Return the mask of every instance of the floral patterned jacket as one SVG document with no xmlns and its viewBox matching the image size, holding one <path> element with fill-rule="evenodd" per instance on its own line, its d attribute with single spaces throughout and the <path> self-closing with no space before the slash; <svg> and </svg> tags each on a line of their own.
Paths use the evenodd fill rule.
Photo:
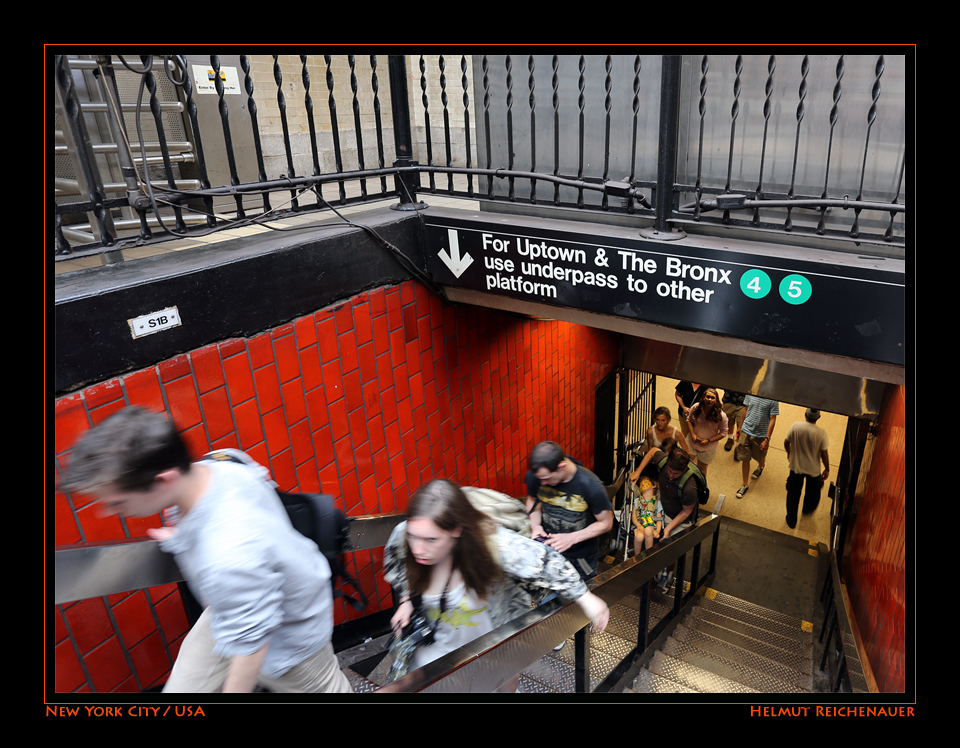
<svg viewBox="0 0 960 748">
<path fill-rule="evenodd" d="M 576 600 L 588 591 L 586 585 L 572 565 L 559 553 L 547 546 L 524 537 L 498 524 L 495 532 L 490 539 L 504 572 L 504 579 L 490 595 L 489 608 L 494 626 L 498 626 L 530 610 L 532 602 L 543 598 L 547 592 L 554 591 L 567 600 Z M 406 522 L 402 522 L 394 530 L 385 548 L 384 560 L 386 581 L 392 585 L 398 599 L 408 593 L 405 567 L 406 545 L 405 536 Z"/>
</svg>

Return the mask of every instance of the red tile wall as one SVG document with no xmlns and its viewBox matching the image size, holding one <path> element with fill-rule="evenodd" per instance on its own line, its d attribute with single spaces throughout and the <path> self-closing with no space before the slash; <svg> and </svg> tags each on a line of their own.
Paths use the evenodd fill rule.
<svg viewBox="0 0 960 748">
<path fill-rule="evenodd" d="M 447 305 L 413 280 L 398 286 L 374 290 L 252 338 L 223 341 L 62 397 L 55 402 L 55 447 L 58 466 L 64 465 L 77 436 L 119 408 L 135 404 L 171 413 L 197 457 L 213 448 L 238 447 L 268 467 L 282 490 L 332 493 L 348 515 L 403 512 L 410 492 L 435 477 L 448 477 L 464 485 L 482 485 L 520 497 L 528 452 L 537 441 L 552 439 L 593 467 L 595 387 L 619 360 L 619 335 L 566 323 L 520 320 L 494 311 Z M 188 625 L 175 584 L 57 606 L 54 615 L 56 691 L 61 692 L 142 691 L 165 681 Z M 88 496 L 55 493 L 54 513 L 56 545 L 146 536 L 146 528 L 160 525 L 159 517 L 144 519 L 101 518 Z M 383 555 L 378 551 L 355 553 L 355 573 L 371 599 L 368 613 L 390 606 L 389 588 L 378 574 Z M 337 604 L 335 623 L 359 616 L 351 608 Z"/>
<path fill-rule="evenodd" d="M 905 501 L 905 484 L 908 479 L 905 468 L 905 420 L 904 387 L 893 390 L 882 411 L 869 469 L 858 507 L 858 514 L 844 562 L 844 571 L 857 623 L 881 692 L 905 692 L 905 579 L 905 536 L 907 531 L 913 534 L 914 524 L 906 522 Z"/>
</svg>

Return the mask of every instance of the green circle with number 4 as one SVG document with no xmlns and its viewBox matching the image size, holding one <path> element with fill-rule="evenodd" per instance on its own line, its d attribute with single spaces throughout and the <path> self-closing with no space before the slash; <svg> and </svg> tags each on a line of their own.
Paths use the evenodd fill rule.
<svg viewBox="0 0 960 748">
<path fill-rule="evenodd" d="M 765 272 L 757 269 L 753 269 L 744 273 L 740 280 L 741 291 L 748 297 L 757 299 L 765 297 L 771 289 L 772 285 L 770 278 Z"/>
<path fill-rule="evenodd" d="M 810 297 L 812 293 L 812 287 L 808 279 L 801 275 L 795 274 L 784 277 L 780 284 L 779 291 L 783 300 L 791 304 L 798 305 L 807 301 Z"/>
</svg>

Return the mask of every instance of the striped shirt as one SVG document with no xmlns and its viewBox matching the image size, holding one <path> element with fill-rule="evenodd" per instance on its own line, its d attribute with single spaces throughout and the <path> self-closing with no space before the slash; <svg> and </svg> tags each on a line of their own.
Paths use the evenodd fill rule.
<svg viewBox="0 0 960 748">
<path fill-rule="evenodd" d="M 747 395 L 744 400 L 747 411 L 741 430 L 744 433 L 750 436 L 763 439 L 768 437 L 770 417 L 779 415 L 779 402 Z"/>
</svg>

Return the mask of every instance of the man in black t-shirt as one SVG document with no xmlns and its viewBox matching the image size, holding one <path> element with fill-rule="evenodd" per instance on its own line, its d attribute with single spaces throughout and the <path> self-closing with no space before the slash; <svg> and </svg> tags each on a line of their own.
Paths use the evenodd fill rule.
<svg viewBox="0 0 960 748">
<path fill-rule="evenodd" d="M 530 515 L 532 538 L 545 537 L 545 544 L 554 548 L 570 561 L 585 580 L 596 576 L 599 551 L 598 538 L 609 531 L 613 523 L 613 509 L 605 488 L 596 475 L 566 455 L 559 445 L 552 442 L 541 442 L 531 452 L 529 468 L 525 478 L 528 493 L 527 508 Z"/>
</svg>

